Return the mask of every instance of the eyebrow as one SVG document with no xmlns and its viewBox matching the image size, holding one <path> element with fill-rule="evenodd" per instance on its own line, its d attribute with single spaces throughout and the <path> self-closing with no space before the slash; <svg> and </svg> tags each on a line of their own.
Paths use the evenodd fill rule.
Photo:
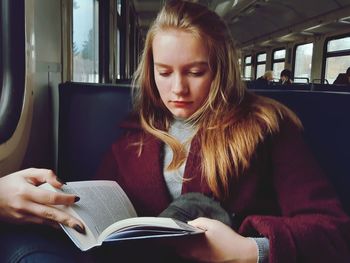
<svg viewBox="0 0 350 263">
<path fill-rule="evenodd" d="M 208 63 L 204 61 L 196 61 L 185 65 L 185 67 L 201 66 L 208 66 Z M 171 67 L 171 65 L 169 65 L 161 63 L 155 62 L 154 65 L 161 67 Z"/>
</svg>

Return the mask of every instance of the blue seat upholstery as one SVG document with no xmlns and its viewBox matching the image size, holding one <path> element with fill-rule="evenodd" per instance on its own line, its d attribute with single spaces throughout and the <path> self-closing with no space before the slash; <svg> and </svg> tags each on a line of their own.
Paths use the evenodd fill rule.
<svg viewBox="0 0 350 263">
<path fill-rule="evenodd" d="M 262 90 L 260 89 L 267 90 L 311 90 L 311 84 L 303 83 L 296 83 L 285 85 L 281 85 L 283 84 L 273 82 L 268 85 L 267 85 L 263 82 L 261 82 L 256 80 L 254 81 L 245 81 L 245 83 L 248 89 L 251 90 Z"/>
<path fill-rule="evenodd" d="M 311 85 L 310 84 L 302 83 L 296 83 L 285 85 L 280 84 L 278 83 L 274 83 L 272 86 L 273 89 L 282 90 L 309 90 L 311 89 Z"/>
<path fill-rule="evenodd" d="M 115 139 L 121 134 L 121 130 L 118 125 L 125 117 L 131 109 L 131 94 L 130 87 L 124 84 L 120 85 L 113 85 L 78 83 L 67 82 L 59 85 L 59 111 L 58 166 L 58 175 L 63 179 L 68 181 L 89 179 L 94 176 L 104 154 Z"/>
<path fill-rule="evenodd" d="M 349 92 L 350 94 L 350 85 L 346 85 L 328 84 L 323 84 L 313 83 L 312 86 L 312 90 L 316 91 L 320 91 L 337 92 Z"/>
<path fill-rule="evenodd" d="M 60 99 L 59 104 L 59 140 L 58 175 L 67 181 L 88 179 L 94 176 L 103 155 L 108 149 L 111 144 L 121 133 L 118 123 L 127 115 L 131 108 L 130 88 L 124 86 L 97 84 L 75 83 L 65 83 L 60 85 L 59 90 Z M 304 124 L 305 132 L 305 137 L 311 148 L 336 189 L 347 213 L 350 214 L 350 118 L 350 93 L 338 93 L 311 91 L 284 90 L 254 90 L 258 94 L 273 98 L 283 103 L 296 112 Z"/>
</svg>

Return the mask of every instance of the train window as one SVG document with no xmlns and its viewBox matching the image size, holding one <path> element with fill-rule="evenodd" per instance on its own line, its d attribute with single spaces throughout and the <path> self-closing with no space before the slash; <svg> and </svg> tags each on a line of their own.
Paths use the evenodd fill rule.
<svg viewBox="0 0 350 263">
<path fill-rule="evenodd" d="M 349 66 L 350 56 L 350 36 L 340 38 L 328 40 L 326 43 L 326 52 L 325 73 L 325 77 L 329 83 L 333 83 L 339 73 L 344 73 Z"/>
<path fill-rule="evenodd" d="M 344 37 L 346 38 L 335 39 L 337 40 L 332 40 L 328 41 L 327 48 L 327 50 L 328 52 L 343 51 L 347 50 L 350 51 L 350 37 Z"/>
<path fill-rule="evenodd" d="M 98 36 L 98 0 L 74 0 L 73 3 L 73 81 L 80 82 L 98 82 L 99 57 Z"/>
<path fill-rule="evenodd" d="M 116 37 L 116 42 L 115 59 L 115 64 L 116 66 L 115 71 L 116 78 L 119 79 L 121 78 L 120 69 L 120 37 L 120 30 L 121 29 L 117 28 Z"/>
<path fill-rule="evenodd" d="M 0 85 L 0 144 L 1 144 L 9 140 L 15 131 L 20 119 L 23 104 L 25 84 L 25 0 L 19 1 L 4 0 L 0 2 Z"/>
<path fill-rule="evenodd" d="M 267 57 L 266 53 L 259 53 L 261 54 L 257 54 L 257 63 L 256 74 L 256 78 L 260 78 L 259 77 L 263 76 L 266 70 L 266 59 Z"/>
<path fill-rule="evenodd" d="M 251 76 L 252 70 L 252 56 L 246 56 L 244 62 L 244 78 L 247 79 L 251 79 L 252 75 Z"/>
<path fill-rule="evenodd" d="M 310 81 L 311 75 L 312 56 L 313 54 L 313 43 L 309 43 L 305 44 L 301 44 L 296 46 L 295 51 L 294 71 L 295 81 L 298 82 L 308 82 L 309 79 Z"/>
<path fill-rule="evenodd" d="M 274 76 L 275 79 L 279 79 L 280 75 L 280 73 L 285 67 L 285 62 L 286 50 L 284 49 L 278 49 L 273 52 L 272 67 L 273 72 Z"/>
<path fill-rule="evenodd" d="M 122 5 L 122 0 L 117 0 L 117 12 L 120 16 L 121 15 Z"/>
<path fill-rule="evenodd" d="M 242 69 L 242 60 L 240 57 L 238 60 L 238 63 L 240 71 L 241 78 L 243 78 L 244 77 L 242 73 L 243 72 Z"/>
</svg>

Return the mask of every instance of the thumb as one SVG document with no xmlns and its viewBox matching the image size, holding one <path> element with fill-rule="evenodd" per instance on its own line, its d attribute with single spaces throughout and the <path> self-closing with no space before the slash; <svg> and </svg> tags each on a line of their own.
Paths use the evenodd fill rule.
<svg viewBox="0 0 350 263">
<path fill-rule="evenodd" d="M 58 179 L 56 175 L 53 171 L 49 169 L 44 169 L 30 168 L 26 170 L 23 171 L 26 172 L 25 177 L 29 182 L 36 186 L 40 185 L 44 183 L 48 183 L 55 187 L 56 188 L 61 188 L 64 183 Z"/>
</svg>

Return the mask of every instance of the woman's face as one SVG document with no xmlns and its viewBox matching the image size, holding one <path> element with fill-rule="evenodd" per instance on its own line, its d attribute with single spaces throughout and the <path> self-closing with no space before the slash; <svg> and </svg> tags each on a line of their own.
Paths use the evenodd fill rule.
<svg viewBox="0 0 350 263">
<path fill-rule="evenodd" d="M 289 78 L 286 76 L 285 75 L 281 76 L 282 83 L 283 82 L 288 81 Z"/>
<path fill-rule="evenodd" d="M 209 57 L 207 47 L 200 38 L 194 36 L 190 33 L 181 30 L 171 29 L 172 30 L 160 31 L 155 36 L 152 45 L 154 65 L 154 74 L 156 85 L 160 95 L 161 99 L 170 112 L 176 117 L 185 119 L 189 117 L 200 108 L 208 97 L 213 75 L 209 68 Z"/>
</svg>

